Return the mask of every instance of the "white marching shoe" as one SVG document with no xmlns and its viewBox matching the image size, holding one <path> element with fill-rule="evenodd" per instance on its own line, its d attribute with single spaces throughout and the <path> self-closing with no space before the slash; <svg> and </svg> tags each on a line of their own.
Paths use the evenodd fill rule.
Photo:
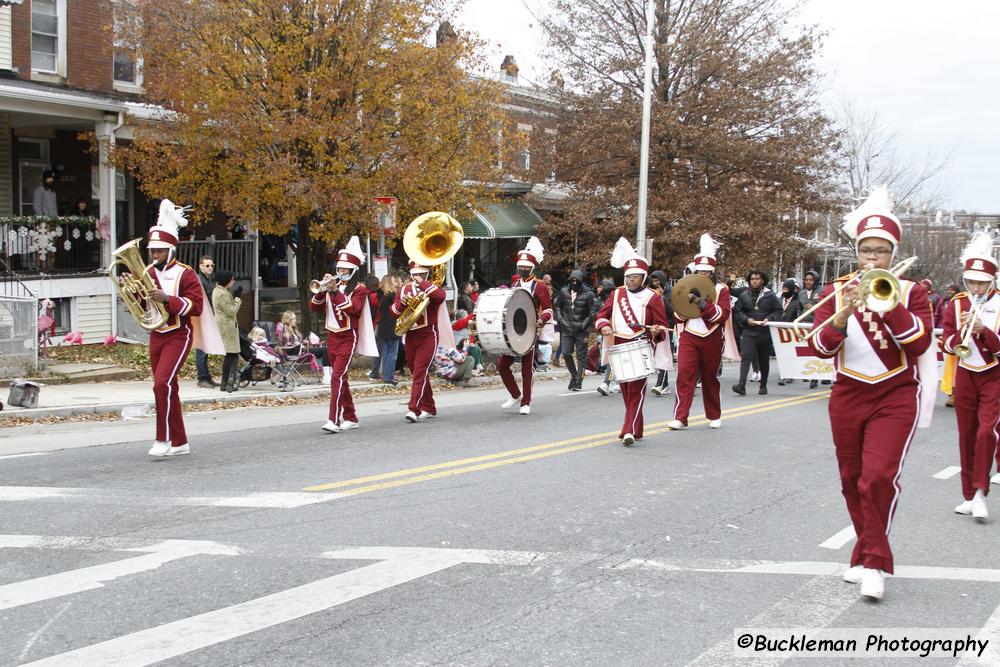
<svg viewBox="0 0 1000 667">
<path fill-rule="evenodd" d="M 864 568 L 860 580 L 860 592 L 862 596 L 874 600 L 882 600 L 884 593 L 884 575 L 882 571 L 877 569 Z"/>
<path fill-rule="evenodd" d="M 998 472 L 991 477 L 991 483 L 994 484 L 1000 485 L 1000 472 Z"/>
<path fill-rule="evenodd" d="M 954 508 L 954 512 L 961 515 L 972 515 L 973 500 L 965 500 Z"/>
<path fill-rule="evenodd" d="M 520 398 L 509 397 L 501 406 L 502 409 L 508 409 L 512 407 L 519 402 Z"/>
<path fill-rule="evenodd" d="M 355 429 L 359 427 L 359 423 L 354 421 L 344 420 L 340 425 L 340 430 L 346 430 Z"/>
<path fill-rule="evenodd" d="M 521 415 L 530 415 L 531 410 L 530 405 L 524 405 L 522 406 L 521 406 L 519 411 Z"/>
<path fill-rule="evenodd" d="M 176 446 L 172 446 L 168 448 L 168 450 L 164 456 L 167 457 L 186 455 L 190 454 L 190 450 L 189 446 L 186 442 L 184 445 Z"/>
<path fill-rule="evenodd" d="M 159 457 L 165 457 L 172 446 L 169 442 L 159 441 L 154 441 L 154 442 L 148 453 L 150 456 Z"/>
<path fill-rule="evenodd" d="M 332 378 L 332 367 L 328 366 L 324 366 L 323 369 L 322 383 L 325 385 L 330 385 Z"/>
<path fill-rule="evenodd" d="M 971 513 L 975 520 L 982 521 L 988 519 L 989 513 L 987 508 L 985 495 L 981 489 L 978 489 L 971 503 Z"/>
<path fill-rule="evenodd" d="M 437 415 L 425 411 L 421 411 L 417 416 L 417 420 L 424 420 L 433 418 Z"/>
<path fill-rule="evenodd" d="M 629 447 L 635 443 L 635 439 L 634 435 L 630 433 L 626 433 L 622 438 L 622 442 L 624 446 Z"/>
<path fill-rule="evenodd" d="M 322 426 L 322 430 L 328 433 L 336 433 L 340 431 L 341 427 L 337 425 L 334 421 L 329 420 Z"/>
<path fill-rule="evenodd" d="M 610 395 L 608 383 L 603 382 L 597 387 L 596 391 L 601 395 L 604 396 Z"/>
<path fill-rule="evenodd" d="M 609 388 L 609 392 L 612 393 L 620 393 L 620 387 L 618 383 L 617 382 L 613 382 L 610 386 Z"/>
<path fill-rule="evenodd" d="M 671 430 L 683 430 L 689 427 L 679 420 L 670 420 L 666 425 L 666 427 Z"/>
<path fill-rule="evenodd" d="M 760 373 L 758 372 L 753 372 L 751 376 L 751 382 L 759 382 L 760 380 Z"/>
<path fill-rule="evenodd" d="M 722 423 L 722 419 L 714 419 L 716 420 L 711 420 L 709 423 L 709 428 L 713 429 L 717 429 L 721 428 Z"/>
<path fill-rule="evenodd" d="M 409 411 L 405 414 L 404 418 L 407 422 L 411 423 L 415 423 L 419 417 L 413 411 Z"/>
<path fill-rule="evenodd" d="M 861 580 L 864 569 L 862 565 L 848 567 L 843 574 L 843 581 L 852 584 L 858 584 Z"/>
</svg>

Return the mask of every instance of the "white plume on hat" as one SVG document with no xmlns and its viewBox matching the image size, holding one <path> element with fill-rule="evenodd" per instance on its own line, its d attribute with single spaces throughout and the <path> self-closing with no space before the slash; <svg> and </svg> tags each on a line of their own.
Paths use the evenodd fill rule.
<svg viewBox="0 0 1000 667">
<path fill-rule="evenodd" d="M 721 245 L 713 239 L 708 233 L 705 233 L 700 236 L 700 247 L 699 256 L 705 256 L 715 258 L 716 256 L 716 252 Z"/>
<path fill-rule="evenodd" d="M 363 262 L 365 258 L 365 254 L 362 249 L 358 236 L 352 236 L 343 250 L 348 253 L 359 258 Z"/>
<path fill-rule="evenodd" d="M 532 235 L 529 239 L 523 251 L 534 257 L 538 264 L 542 263 L 544 256 L 544 248 L 538 238 Z"/>
<path fill-rule="evenodd" d="M 172 232 L 176 237 L 178 228 L 186 227 L 188 223 L 185 214 L 188 208 L 175 206 L 169 199 L 163 199 L 160 204 L 156 226 Z"/>
<path fill-rule="evenodd" d="M 972 259 L 992 259 L 993 255 L 993 240 L 992 235 L 986 232 L 977 232 L 973 236 L 969 243 L 964 249 L 960 259 L 963 265 L 968 261 Z"/>
<path fill-rule="evenodd" d="M 890 198 L 887 185 L 882 185 L 872 191 L 864 202 L 853 210 L 844 215 L 842 225 L 843 232 L 852 240 L 857 239 L 858 226 L 863 219 L 874 214 L 891 214 L 895 205 Z"/>
<path fill-rule="evenodd" d="M 614 268 L 622 268 L 628 260 L 641 257 L 639 255 L 631 245 L 624 237 L 620 237 L 616 243 L 611 256 L 610 265 Z"/>
</svg>

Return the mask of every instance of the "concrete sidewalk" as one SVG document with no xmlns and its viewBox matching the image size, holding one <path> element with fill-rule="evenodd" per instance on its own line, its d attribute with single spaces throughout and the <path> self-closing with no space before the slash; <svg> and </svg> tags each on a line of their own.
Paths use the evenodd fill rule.
<svg viewBox="0 0 1000 667">
<path fill-rule="evenodd" d="M 123 380 L 112 382 L 77 384 L 47 384 L 41 387 L 38 407 L 29 409 L 9 405 L 3 395 L 5 406 L 0 416 L 17 416 L 34 419 L 85 414 L 120 413 L 127 408 L 134 417 L 149 416 L 153 407 L 152 380 Z M 221 402 L 240 402 L 269 397 L 288 397 L 305 398 L 329 394 L 329 387 L 320 383 L 301 385 L 290 391 L 281 391 L 268 381 L 248 386 L 232 393 L 223 392 L 216 388 L 199 388 L 195 380 L 180 380 L 180 395 L 183 404 L 190 404 Z M 487 386 L 501 383 L 498 375 L 487 375 L 470 379 L 468 386 Z M 367 380 L 361 382 L 351 381 L 351 390 L 356 391 L 387 387 L 380 382 Z M 550 367 L 550 372 L 536 374 L 539 379 L 547 378 L 552 379 L 569 378 L 566 369 Z M 435 388 L 457 387 L 452 382 L 436 379 L 431 383 Z M 404 394 L 409 391 L 409 382 L 400 382 L 393 393 Z"/>
</svg>

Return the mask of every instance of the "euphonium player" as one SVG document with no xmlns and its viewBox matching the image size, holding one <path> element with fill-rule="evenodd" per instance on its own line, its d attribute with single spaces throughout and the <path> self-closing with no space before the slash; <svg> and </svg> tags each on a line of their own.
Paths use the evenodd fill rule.
<svg viewBox="0 0 1000 667">
<path fill-rule="evenodd" d="M 310 310 L 325 313 L 325 323 L 329 363 L 331 367 L 331 391 L 328 420 L 321 428 L 330 433 L 357 428 L 359 422 L 349 387 L 348 374 L 352 357 L 356 353 L 368 356 L 378 356 L 368 299 L 369 289 L 358 283 L 356 275 L 365 258 L 357 236 L 352 236 L 346 247 L 338 252 L 336 264 L 336 276 L 324 275 L 319 292 L 310 300 Z"/>
<path fill-rule="evenodd" d="M 877 600 L 884 594 L 884 575 L 895 570 L 888 537 L 901 492 L 899 483 L 903 464 L 919 420 L 922 426 L 929 425 L 936 373 L 936 350 L 929 350 L 932 332 L 931 313 L 926 290 L 907 280 L 899 280 L 899 304 L 880 314 L 866 309 L 853 274 L 839 278 L 824 290 L 824 298 L 840 287 L 843 292 L 818 306 L 813 321 L 817 327 L 837 312 L 831 324 L 821 327 L 808 341 L 819 358 L 834 358 L 837 374 L 829 404 L 829 416 L 844 496 L 857 538 L 844 581 L 860 584 L 860 595 Z M 859 268 L 889 269 L 901 238 L 901 225 L 893 213 L 886 188 L 878 189 L 856 210 L 845 216 L 843 229 L 855 242 Z"/>
<path fill-rule="evenodd" d="M 224 352 L 222 342 L 210 308 L 203 308 L 207 298 L 196 272 L 190 267 L 176 261 L 176 248 L 180 227 L 188 225 L 183 210 L 165 198 L 160 205 L 157 224 L 148 231 L 147 246 L 152 265 L 147 271 L 157 287 L 151 298 L 164 304 L 169 316 L 164 324 L 150 332 L 150 359 L 152 368 L 156 415 L 156 439 L 148 454 L 158 458 L 190 454 L 190 449 L 184 425 L 177 375 L 193 346 L 208 353 L 220 354 Z"/>
<path fill-rule="evenodd" d="M 967 291 L 956 294 L 947 305 L 943 320 L 943 344 L 946 352 L 958 356 L 954 385 L 955 409 L 958 427 L 962 495 L 965 500 L 955 508 L 955 512 L 982 520 L 988 518 L 986 498 L 989 492 L 991 467 L 997 450 L 1000 425 L 1000 340 L 997 333 L 1000 328 L 1000 298 L 993 286 L 999 265 L 993 255 L 993 239 L 989 233 L 977 233 L 962 254 L 963 280 Z"/>
</svg>

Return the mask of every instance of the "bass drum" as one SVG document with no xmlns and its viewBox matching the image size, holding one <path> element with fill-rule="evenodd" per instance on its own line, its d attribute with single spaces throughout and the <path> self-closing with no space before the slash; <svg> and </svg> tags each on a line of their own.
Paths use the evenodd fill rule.
<svg viewBox="0 0 1000 667">
<path fill-rule="evenodd" d="M 482 292 L 477 300 L 475 314 L 476 340 L 483 351 L 494 354 L 503 354 L 511 356 L 519 356 L 528 352 L 535 343 L 537 327 L 537 314 L 533 296 L 524 288 L 494 288 Z"/>
</svg>

